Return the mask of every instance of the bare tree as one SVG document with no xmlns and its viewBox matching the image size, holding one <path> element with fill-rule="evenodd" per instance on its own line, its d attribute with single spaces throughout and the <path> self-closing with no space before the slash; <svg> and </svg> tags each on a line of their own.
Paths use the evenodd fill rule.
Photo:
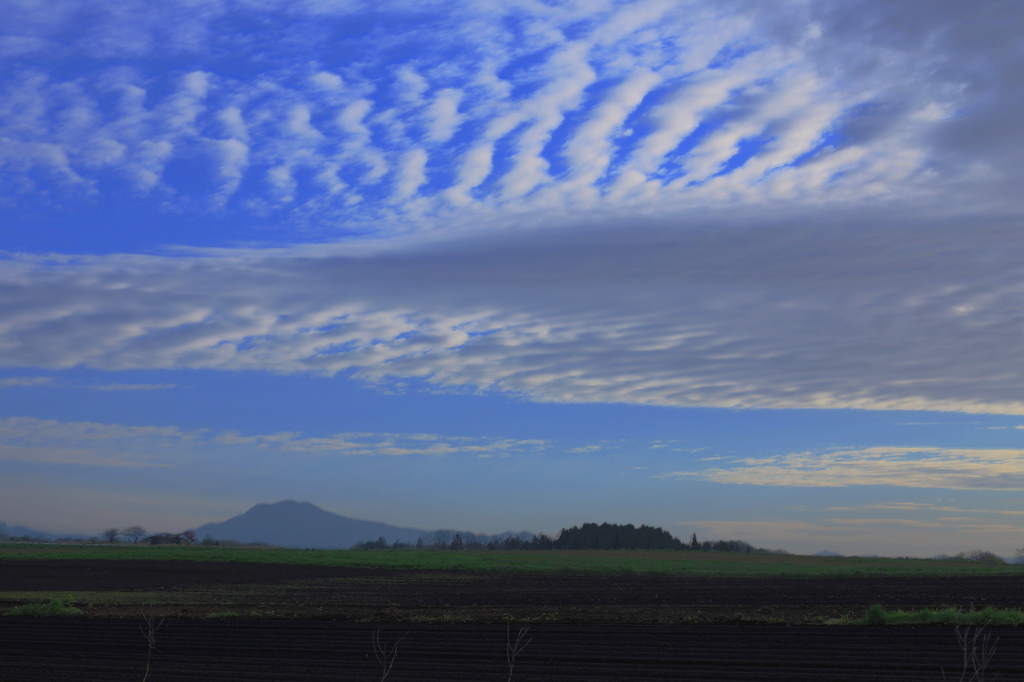
<svg viewBox="0 0 1024 682">
<path fill-rule="evenodd" d="M 185 540 L 188 545 L 194 545 L 198 543 L 198 538 L 196 532 L 193 530 L 186 530 L 181 533 L 181 537 Z"/>
<path fill-rule="evenodd" d="M 429 533 L 431 546 L 443 549 L 448 549 L 453 540 L 455 533 L 450 530 L 439 530 Z"/>
<path fill-rule="evenodd" d="M 121 530 L 117 528 L 108 528 L 102 531 L 101 536 L 109 543 L 116 543 L 118 538 L 121 534 Z"/>
<path fill-rule="evenodd" d="M 141 539 L 146 535 L 146 531 L 143 527 L 136 525 L 124 528 L 121 532 L 121 534 L 129 538 L 133 543 L 138 544 Z"/>
</svg>

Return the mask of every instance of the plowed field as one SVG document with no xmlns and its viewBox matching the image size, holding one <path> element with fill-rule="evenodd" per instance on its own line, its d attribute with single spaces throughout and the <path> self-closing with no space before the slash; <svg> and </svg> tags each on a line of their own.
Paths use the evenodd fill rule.
<svg viewBox="0 0 1024 682">
<path fill-rule="evenodd" d="M 501 575 L 464 572 L 420 572 L 235 563 L 61 560 L 0 562 L 0 610 L 14 605 L 13 592 L 74 593 L 86 616 L 58 618 L 0 617 L 0 680 L 142 680 L 148 651 L 141 613 L 167 618 L 156 632 L 149 680 L 381 680 L 371 643 L 375 630 L 387 647 L 401 641 L 389 680 L 507 680 L 506 637 L 528 625 L 530 641 L 516 662 L 512 680 L 902 680 L 960 680 L 963 658 L 952 627 L 841 627 L 816 624 L 836 615 L 858 614 L 874 602 L 892 608 L 985 607 L 1020 608 L 1024 603 L 1024 583 L 1016 577 L 708 579 L 643 576 Z M 1024 631 L 1006 628 L 991 631 L 999 639 L 986 679 L 1024 680 Z M 239 617 L 209 619 L 202 615 L 235 611 Z"/>
</svg>

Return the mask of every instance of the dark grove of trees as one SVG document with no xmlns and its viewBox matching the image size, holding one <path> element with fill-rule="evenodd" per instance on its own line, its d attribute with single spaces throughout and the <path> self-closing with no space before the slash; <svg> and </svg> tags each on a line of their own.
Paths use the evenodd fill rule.
<svg viewBox="0 0 1024 682">
<path fill-rule="evenodd" d="M 641 549 L 645 550 L 662 549 L 682 550 L 688 548 L 679 540 L 663 529 L 644 525 L 638 528 L 631 524 L 623 525 L 604 523 L 599 525 L 595 523 L 586 523 L 581 526 L 575 526 L 561 531 L 555 543 L 557 549 Z"/>
<path fill-rule="evenodd" d="M 684 543 L 663 529 L 644 525 L 637 528 L 630 524 L 623 525 L 603 523 L 599 525 L 594 523 L 586 523 L 581 526 L 563 529 L 554 543 L 556 549 L 625 549 L 648 550 L 674 550 L 744 552 L 764 551 L 755 548 L 747 542 L 735 540 L 699 541 L 693 533 L 689 543 Z"/>
</svg>

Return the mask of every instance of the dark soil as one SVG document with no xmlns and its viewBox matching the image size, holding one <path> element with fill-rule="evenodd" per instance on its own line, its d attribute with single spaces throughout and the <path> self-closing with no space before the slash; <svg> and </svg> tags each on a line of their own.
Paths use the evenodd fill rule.
<svg viewBox="0 0 1024 682">
<path fill-rule="evenodd" d="M 516 660 L 512 679 L 526 681 L 686 680 L 719 682 L 875 680 L 926 681 L 958 680 L 963 667 L 953 628 L 677 625 L 673 626 L 535 625 L 528 632 L 529 643 Z M 371 648 L 375 626 L 324 621 L 167 619 L 156 632 L 149 679 L 153 682 L 172 680 L 245 680 L 251 682 L 275 680 L 381 680 L 381 671 Z M 0 680 L 142 680 L 146 668 L 147 646 L 140 619 L 31 619 L 0 616 Z M 519 628 L 490 625 L 380 625 L 380 638 L 388 650 L 398 642 L 397 654 L 388 681 L 475 681 L 508 679 L 507 636 L 515 637 Z M 987 679 L 1024 680 L 1024 633 L 1010 629 L 992 631 L 999 639 Z"/>
<path fill-rule="evenodd" d="M 59 618 L 0 617 L 0 680 L 142 680 L 151 654 L 149 680 L 381 680 L 371 641 L 376 630 L 387 648 L 401 642 L 389 680 L 508 680 L 507 638 L 526 625 L 530 641 L 516 661 L 512 680 L 713 680 L 717 682 L 748 680 L 928 680 L 961 680 L 963 657 L 953 627 L 847 627 L 820 625 L 826 618 L 860 613 L 873 602 L 892 608 L 986 607 L 1022 608 L 1024 581 L 1014 577 L 907 578 L 678 578 L 659 576 L 588 576 L 380 570 L 240 563 L 57 560 L 0 562 L 0 592 L 35 590 L 78 593 L 116 591 L 120 596 L 82 604 L 87 616 Z M 1024 680 L 1024 630 L 1003 627 L 990 633 L 999 640 L 986 679 Z M 156 648 L 149 653 L 141 611 L 166 619 L 154 634 Z M 200 616 L 226 610 L 270 616 L 208 619 Z M 156 606 L 141 608 L 139 599 L 161 596 Z M 0 602 L 0 612 L 15 602 Z"/>
<path fill-rule="evenodd" d="M 859 616 L 874 602 L 890 609 L 1024 607 L 1024 580 L 1017 576 L 893 578 L 889 577 L 823 578 L 704 578 L 645 575 L 614 576 L 549 574 L 501 574 L 460 571 L 420 571 L 229 562 L 64 560 L 20 561 L 0 562 L 0 591 L 160 593 L 153 607 L 161 615 L 198 617 L 225 611 L 289 617 L 378 622 L 579 623 L 646 623 L 650 624 L 715 623 L 817 624 L 839 616 Z M 139 602 L 119 598 L 77 603 L 90 616 L 137 615 Z M 17 604 L 0 600 L 0 613 Z"/>
</svg>

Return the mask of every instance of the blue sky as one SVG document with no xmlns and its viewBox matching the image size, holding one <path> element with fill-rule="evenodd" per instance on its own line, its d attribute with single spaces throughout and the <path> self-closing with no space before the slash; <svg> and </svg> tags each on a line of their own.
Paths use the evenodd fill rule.
<svg viewBox="0 0 1024 682">
<path fill-rule="evenodd" d="M 259 502 L 299 498 L 340 514 L 414 527 L 549 532 L 587 520 L 659 525 L 682 537 L 730 538 L 793 551 L 925 556 L 981 548 L 1007 555 L 1024 544 L 1024 441 L 1022 172 L 1023 6 L 1011 0 L 968 7 L 961 2 L 859 0 L 684 2 L 282 2 L 17 0 L 0 11 L 0 521 L 86 535 L 130 523 L 172 532 L 234 515 Z"/>
</svg>

